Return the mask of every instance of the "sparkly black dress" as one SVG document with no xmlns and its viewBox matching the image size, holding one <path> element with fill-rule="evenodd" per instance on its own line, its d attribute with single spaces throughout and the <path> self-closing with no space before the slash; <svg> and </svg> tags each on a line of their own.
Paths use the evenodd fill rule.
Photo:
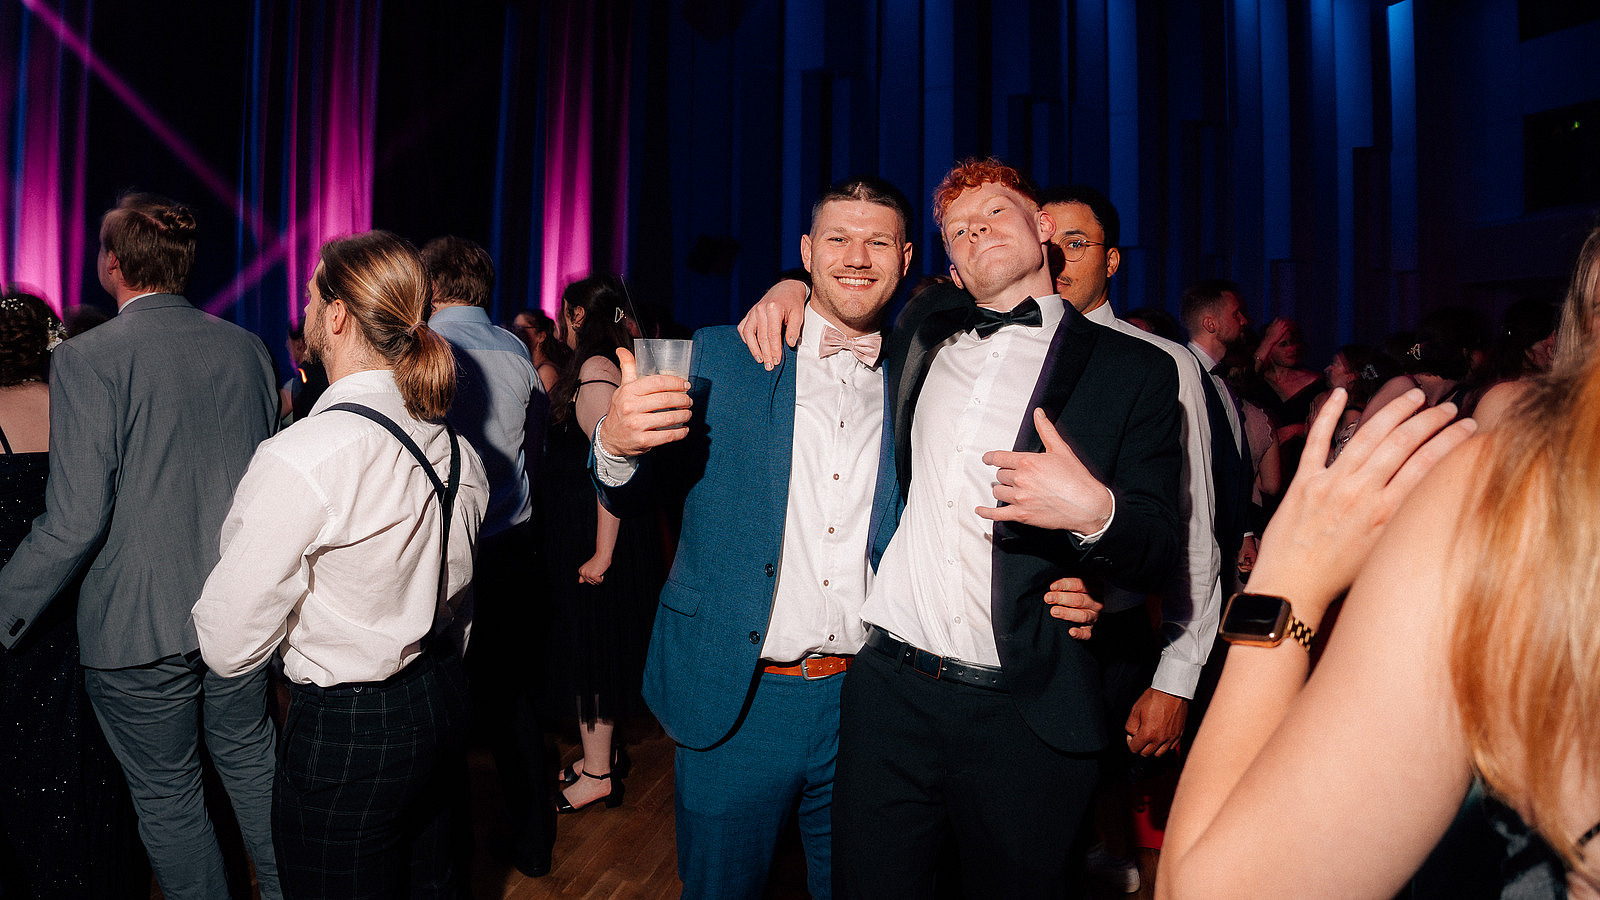
<svg viewBox="0 0 1600 900">
<path fill-rule="evenodd" d="M 149 897 L 149 878 L 122 773 L 103 737 L 84 690 L 76 630 L 76 594 L 54 601 L 13 651 L 0 651 L 0 898 Z M 0 568 L 7 562 L 43 509 L 48 466 L 48 453 L 14 453 L 0 431 Z"/>
</svg>

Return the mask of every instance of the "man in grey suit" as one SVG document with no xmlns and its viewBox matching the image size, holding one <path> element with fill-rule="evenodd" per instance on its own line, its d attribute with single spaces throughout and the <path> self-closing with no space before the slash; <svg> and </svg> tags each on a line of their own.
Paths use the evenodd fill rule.
<svg viewBox="0 0 1600 900">
<path fill-rule="evenodd" d="M 219 556 L 219 532 L 232 495 L 257 444 L 272 433 L 278 408 L 271 362 L 259 338 L 194 308 L 183 296 L 195 250 L 195 221 L 189 209 L 151 195 L 129 195 L 102 218 L 98 264 L 101 283 L 118 301 L 117 318 L 60 346 L 53 355 L 51 377 L 51 451 L 46 510 L 0 575 L 0 645 L 11 649 L 44 610 L 81 572 L 78 623 L 86 686 L 100 723 L 127 776 L 155 874 L 167 900 L 227 897 L 222 858 L 205 806 L 198 752 L 201 737 L 232 799 L 263 897 L 280 897 L 270 830 L 275 738 L 266 710 L 267 667 L 231 680 L 207 672 L 189 614 Z"/>
</svg>

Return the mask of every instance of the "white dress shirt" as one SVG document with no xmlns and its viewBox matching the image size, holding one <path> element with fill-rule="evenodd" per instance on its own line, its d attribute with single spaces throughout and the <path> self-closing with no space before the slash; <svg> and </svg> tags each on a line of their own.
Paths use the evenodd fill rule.
<svg viewBox="0 0 1600 900">
<path fill-rule="evenodd" d="M 808 305 L 797 357 L 795 419 L 786 518 L 772 613 L 762 651 L 763 659 L 787 663 L 814 653 L 851 655 L 859 651 L 866 637 L 860 614 L 867 592 L 869 525 L 878 469 L 885 406 L 884 379 L 880 365 L 868 369 L 848 349 L 820 359 L 819 346 L 826 322 Z"/>
<path fill-rule="evenodd" d="M 912 477 L 906 507 L 873 580 L 862 613 L 863 619 L 922 649 L 976 663 L 999 666 L 992 622 L 993 523 L 974 512 L 978 506 L 995 506 L 992 488 L 998 470 L 981 462 L 984 452 L 1013 449 L 1052 340 L 1063 317 L 1063 302 L 1057 294 L 1036 299 L 1043 317 L 1041 326 L 1008 325 L 983 340 L 971 331 L 958 332 L 940 345 L 918 396 L 911 434 Z M 1091 543 L 1105 531 L 1078 538 L 1080 545 Z"/>
<path fill-rule="evenodd" d="M 796 405 L 785 521 L 772 612 L 762 649 L 762 659 L 786 664 L 814 654 L 853 655 L 862 647 L 865 635 L 860 613 L 867 591 L 869 527 L 878 469 L 885 408 L 884 377 L 880 366 L 866 367 L 848 349 L 823 359 L 818 352 L 826 321 L 808 305 L 796 358 Z M 596 442 L 596 472 L 604 483 L 617 486 L 630 478 L 635 464 L 601 452 Z"/>
<path fill-rule="evenodd" d="M 259 446 L 236 492 L 221 533 L 221 557 L 192 612 L 205 662 L 223 677 L 254 669 L 282 644 L 285 673 L 292 682 L 323 685 L 385 680 L 421 653 L 420 640 L 450 619 L 471 578 L 474 546 L 487 504 L 488 490 L 481 459 L 466 441 L 460 440 L 460 483 L 453 506 L 445 603 L 440 597 L 441 509 L 430 482 L 410 452 L 379 424 L 354 413 L 322 411 L 342 401 L 363 404 L 392 419 L 417 443 L 443 482 L 449 478 L 450 442 L 442 426 L 419 421 L 407 414 L 391 370 L 372 370 L 347 375 L 329 386 L 308 416 Z"/>
<path fill-rule="evenodd" d="M 1220 581 L 1221 555 L 1214 531 L 1215 492 L 1212 473 L 1209 419 L 1199 361 L 1183 346 L 1149 333 L 1117 318 L 1108 302 L 1084 314 L 1092 322 L 1125 333 L 1158 347 L 1172 357 L 1177 367 L 1179 404 L 1183 413 L 1180 440 L 1186 463 L 1180 471 L 1179 518 L 1183 528 L 1184 568 L 1176 571 L 1163 590 L 1163 651 L 1151 687 L 1172 695 L 1192 700 L 1202 670 L 1214 642 L 1222 604 Z M 1144 594 L 1110 586 L 1103 600 L 1107 613 L 1121 611 L 1143 604 Z"/>
</svg>

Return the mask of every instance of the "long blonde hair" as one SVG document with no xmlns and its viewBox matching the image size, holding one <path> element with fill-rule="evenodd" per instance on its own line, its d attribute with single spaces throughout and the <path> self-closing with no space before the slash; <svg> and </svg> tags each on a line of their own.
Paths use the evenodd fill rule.
<svg viewBox="0 0 1600 900">
<path fill-rule="evenodd" d="M 442 420 L 453 398 L 456 381 L 454 357 L 448 343 L 427 326 L 425 318 L 431 295 L 426 271 L 418 253 L 410 243 L 387 231 L 371 231 L 328 242 L 321 247 L 321 264 L 315 276 L 324 304 L 341 299 L 370 347 L 392 370 L 408 412 L 419 420 Z"/>
<path fill-rule="evenodd" d="M 1570 796 L 1571 775 L 1600 780 L 1600 351 L 1596 344 L 1600 307 L 1600 228 L 1583 245 L 1567 295 L 1555 364 L 1514 412 L 1514 426 L 1491 431 L 1476 509 L 1461 526 L 1464 592 L 1452 633 L 1451 673 L 1457 704 L 1474 764 L 1492 790 L 1509 800 L 1570 866 L 1578 865 L 1584 854 L 1565 824 L 1595 810 L 1595 798 Z"/>
</svg>

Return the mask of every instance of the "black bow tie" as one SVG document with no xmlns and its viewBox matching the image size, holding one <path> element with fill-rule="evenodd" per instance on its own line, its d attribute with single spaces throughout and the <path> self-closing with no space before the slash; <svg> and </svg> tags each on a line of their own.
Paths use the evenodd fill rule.
<svg viewBox="0 0 1600 900">
<path fill-rule="evenodd" d="M 975 332 L 978 338 L 985 339 L 1007 325 L 1013 324 L 1036 327 L 1042 326 L 1043 322 L 1041 311 L 1036 301 L 1030 296 L 1007 313 L 975 305 L 968 319 L 967 329 Z"/>
</svg>

